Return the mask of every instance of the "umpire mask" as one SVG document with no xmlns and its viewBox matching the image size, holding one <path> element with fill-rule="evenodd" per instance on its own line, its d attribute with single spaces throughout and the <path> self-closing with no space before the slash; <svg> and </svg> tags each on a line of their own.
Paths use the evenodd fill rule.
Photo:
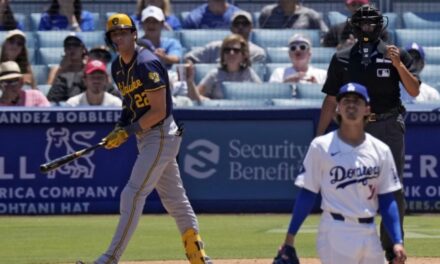
<svg viewBox="0 0 440 264">
<path fill-rule="evenodd" d="M 388 22 L 388 18 L 386 16 L 386 23 L 384 27 L 384 17 L 379 10 L 374 7 L 367 4 L 360 7 L 348 20 L 348 22 L 351 26 L 355 37 L 362 43 L 373 43 L 377 41 L 384 30 L 387 26 Z"/>
</svg>

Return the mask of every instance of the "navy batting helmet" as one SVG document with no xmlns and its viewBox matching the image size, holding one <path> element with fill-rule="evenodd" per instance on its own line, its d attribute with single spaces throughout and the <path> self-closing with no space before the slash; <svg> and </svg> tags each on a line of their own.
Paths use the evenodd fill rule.
<svg viewBox="0 0 440 264">
<path fill-rule="evenodd" d="M 371 5 L 366 4 L 360 7 L 348 20 L 348 21 L 352 28 L 355 36 L 359 41 L 366 42 L 375 42 L 380 36 L 386 27 L 388 23 L 388 18 L 383 16 L 380 11 Z M 362 27 L 368 25 L 371 29 L 367 30 Z M 386 19 L 386 23 L 384 27 L 384 17 Z"/>
<path fill-rule="evenodd" d="M 115 48 L 113 43 L 112 42 L 110 37 L 110 33 L 115 30 L 122 29 L 131 29 L 132 33 L 133 31 L 137 32 L 137 29 L 135 24 L 132 18 L 126 14 L 121 13 L 117 13 L 110 16 L 107 21 L 106 27 L 105 40 L 107 44 L 108 45 L 114 49 Z"/>
</svg>

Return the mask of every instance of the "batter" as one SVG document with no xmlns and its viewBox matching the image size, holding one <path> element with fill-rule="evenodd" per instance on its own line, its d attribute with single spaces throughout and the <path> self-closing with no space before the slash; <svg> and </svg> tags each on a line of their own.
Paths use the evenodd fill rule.
<svg viewBox="0 0 440 264">
<path fill-rule="evenodd" d="M 112 64 L 112 76 L 123 97 L 123 108 L 120 120 L 113 131 L 105 139 L 107 149 L 117 148 L 127 140 L 130 135 L 136 135 L 138 151 L 139 152 L 129 179 L 121 194 L 120 209 L 120 220 L 108 250 L 93 263 L 100 264 L 113 264 L 118 262 L 135 230 L 144 207 L 147 196 L 156 188 L 163 205 L 167 211 L 175 220 L 182 237 L 187 257 L 191 264 L 203 264 L 212 263 L 208 256 L 206 256 L 200 236 L 197 218 L 188 200 L 180 176 L 179 169 L 176 159 L 181 142 L 181 131 L 173 120 L 171 95 L 167 70 L 157 57 L 148 50 L 135 47 L 137 36 L 135 24 L 127 14 L 114 14 L 107 20 L 106 35 L 106 41 L 120 54 Z"/>
</svg>

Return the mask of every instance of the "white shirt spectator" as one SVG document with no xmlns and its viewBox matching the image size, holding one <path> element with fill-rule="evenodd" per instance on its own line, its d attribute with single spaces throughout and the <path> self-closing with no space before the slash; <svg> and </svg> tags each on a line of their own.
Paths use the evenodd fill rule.
<svg viewBox="0 0 440 264">
<path fill-rule="evenodd" d="M 322 69 L 316 68 L 310 65 L 305 75 L 299 82 L 302 83 L 312 83 L 309 78 L 315 77 L 316 80 L 318 84 L 324 84 L 327 75 L 327 71 Z M 270 77 L 269 82 L 283 82 L 288 78 L 293 75 L 294 75 L 298 72 L 291 66 L 283 68 L 284 67 L 277 68 L 274 70 Z"/>
<path fill-rule="evenodd" d="M 429 101 L 440 101 L 440 93 L 434 88 L 425 83 L 422 82 L 420 86 L 420 92 L 418 96 L 417 97 L 413 97 L 409 95 L 402 85 L 400 85 L 401 91 L 401 98 L 404 103 L 424 102 Z"/>
</svg>

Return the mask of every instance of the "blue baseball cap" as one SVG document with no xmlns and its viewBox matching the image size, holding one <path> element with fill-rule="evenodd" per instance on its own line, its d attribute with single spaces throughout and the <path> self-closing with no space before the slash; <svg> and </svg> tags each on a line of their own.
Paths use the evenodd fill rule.
<svg viewBox="0 0 440 264">
<path fill-rule="evenodd" d="M 363 98 L 368 104 L 370 101 L 369 94 L 368 96 L 367 88 L 361 84 L 352 82 L 353 83 L 348 83 L 344 85 L 340 88 L 339 92 L 336 97 L 337 101 L 339 102 L 341 98 L 348 94 L 356 94 Z"/>
<path fill-rule="evenodd" d="M 424 50 L 422 46 L 415 42 L 412 42 L 412 43 L 406 46 L 405 49 L 407 51 L 414 50 L 419 52 L 420 56 L 424 61 L 425 57 L 425 53 Z"/>
</svg>

